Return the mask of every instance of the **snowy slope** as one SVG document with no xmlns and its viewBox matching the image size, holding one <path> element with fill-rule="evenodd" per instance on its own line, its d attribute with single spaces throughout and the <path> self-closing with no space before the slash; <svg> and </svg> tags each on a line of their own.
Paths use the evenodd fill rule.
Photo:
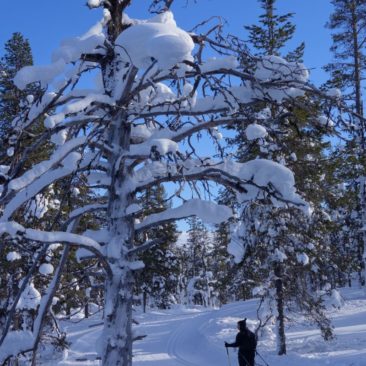
<svg viewBox="0 0 366 366">
<path fill-rule="evenodd" d="M 153 311 L 147 314 L 141 314 L 137 316 L 140 323 L 137 330 L 138 334 L 147 334 L 148 336 L 135 344 L 134 353 L 134 366 L 223 366 L 229 364 L 224 344 L 224 340 L 233 341 L 236 333 L 236 322 L 243 317 L 247 317 L 249 327 L 253 326 L 256 318 L 256 300 L 249 301 L 232 303 L 216 310 L 200 308 L 192 309 L 177 308 L 169 311 Z M 288 327 L 287 333 L 288 356 L 277 356 L 275 350 L 275 341 L 272 333 L 268 332 L 260 341 L 258 345 L 258 351 L 265 361 L 272 366 L 322 366 L 326 365 L 339 366 L 366 366 L 366 296 L 359 290 L 346 289 L 342 293 L 346 301 L 343 309 L 331 311 L 335 328 L 336 339 L 330 342 L 323 341 L 318 330 L 301 319 L 295 324 Z M 72 344 L 67 356 L 59 365 L 99 365 L 99 361 L 95 360 L 96 354 L 94 345 L 99 335 L 101 326 L 92 326 L 101 320 L 95 318 L 87 320 L 88 326 L 81 323 L 67 324 L 67 331 L 71 332 L 70 339 Z M 231 366 L 237 364 L 235 350 L 230 349 Z M 265 365 L 262 359 L 257 356 L 257 365 Z"/>
</svg>

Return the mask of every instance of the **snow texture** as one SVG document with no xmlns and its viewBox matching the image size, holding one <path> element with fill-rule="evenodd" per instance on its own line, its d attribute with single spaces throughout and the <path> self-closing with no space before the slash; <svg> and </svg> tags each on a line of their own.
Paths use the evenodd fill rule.
<svg viewBox="0 0 366 366">
<path fill-rule="evenodd" d="M 135 333 L 149 335 L 141 341 L 134 343 L 134 366 L 179 366 L 183 365 L 198 366 L 206 365 L 221 366 L 230 364 L 237 365 L 237 351 L 229 349 L 229 359 L 224 347 L 224 341 L 233 342 L 237 333 L 236 322 L 246 317 L 249 329 L 254 330 L 257 325 L 257 310 L 259 299 L 234 302 L 223 306 L 219 309 L 177 306 L 169 310 L 151 310 L 146 313 L 137 310 L 134 316 L 140 324 L 134 329 Z M 307 319 L 300 316 L 296 319 L 296 323 L 286 325 L 287 354 L 283 356 L 276 355 L 276 343 L 274 337 L 274 325 L 270 322 L 259 335 L 256 362 L 261 365 L 266 363 L 272 366 L 350 366 L 365 366 L 366 348 L 366 298 L 360 289 L 342 289 L 340 296 L 343 300 L 339 308 L 330 307 L 328 313 L 333 319 L 334 329 L 336 337 L 333 341 L 323 341 L 319 331 Z M 81 364 L 75 360 L 85 358 L 84 365 L 100 366 L 96 352 L 90 350 L 90 344 L 97 344 L 102 328 L 96 325 L 101 321 L 97 314 L 82 322 L 63 322 L 63 326 L 68 330 L 71 346 L 65 359 L 55 365 L 62 366 Z"/>
<path fill-rule="evenodd" d="M 277 248 L 276 247 L 274 254 L 272 255 L 272 259 L 273 261 L 282 263 L 283 262 L 288 258 L 285 253 L 280 250 Z"/>
<path fill-rule="evenodd" d="M 247 139 L 251 141 L 254 140 L 262 138 L 265 138 L 267 135 L 268 134 L 266 129 L 262 126 L 257 124 L 251 124 L 246 128 L 245 132 Z"/>
<path fill-rule="evenodd" d="M 326 127 L 333 127 L 335 124 L 333 120 L 328 117 L 324 115 L 320 116 L 319 116 L 317 120 L 318 120 L 319 124 Z"/>
<path fill-rule="evenodd" d="M 12 262 L 18 260 L 22 258 L 20 254 L 18 252 L 14 251 L 10 252 L 9 252 L 6 257 L 7 261 Z"/>
<path fill-rule="evenodd" d="M 54 270 L 54 268 L 52 264 L 48 263 L 44 263 L 40 265 L 39 269 L 39 273 L 45 276 L 52 274 L 53 274 Z"/>
<path fill-rule="evenodd" d="M 65 157 L 69 153 L 77 147 L 85 143 L 87 139 L 84 137 L 81 137 L 70 140 L 61 147 L 55 151 L 52 155 L 49 160 L 47 160 L 35 165 L 31 169 L 26 172 L 20 177 L 12 180 L 9 184 L 9 189 L 16 190 L 20 190 L 27 186 L 49 170 L 53 165 L 57 163 Z"/>
<path fill-rule="evenodd" d="M 340 89 L 336 88 L 331 88 L 326 91 L 326 95 L 330 97 L 336 98 L 338 99 L 342 97 L 342 93 Z"/>
<path fill-rule="evenodd" d="M 14 78 L 14 83 L 20 90 L 24 90 L 28 84 L 35 82 L 40 82 L 41 86 L 45 88 L 53 81 L 55 77 L 61 74 L 64 70 L 66 65 L 64 60 L 61 59 L 51 64 L 43 66 L 26 66 L 19 70 Z"/>
<path fill-rule="evenodd" d="M 153 18 L 145 22 L 131 26 L 120 35 L 116 41 L 117 49 L 123 58 L 129 61 L 138 68 L 145 69 L 151 66 L 152 62 L 155 60 L 159 69 L 166 70 L 185 60 L 193 60 L 191 53 L 194 47 L 194 43 L 188 33 L 177 27 L 172 13 L 168 11 Z"/>
<path fill-rule="evenodd" d="M 8 233 L 12 237 L 16 237 L 17 234 L 22 234 L 26 239 L 47 243 L 66 243 L 83 246 L 89 248 L 96 250 L 102 254 L 103 250 L 99 244 L 99 243 L 92 239 L 85 236 L 75 234 L 66 232 L 47 232 L 39 230 L 31 229 L 26 229 L 21 225 L 15 222 L 12 221 L 8 222 L 0 222 L 0 234 Z"/>
<path fill-rule="evenodd" d="M 31 281 L 31 283 L 27 285 L 22 294 L 17 305 L 17 309 L 28 310 L 35 310 L 38 306 L 40 303 L 41 299 L 41 295 L 39 291 L 35 288 L 33 283 Z"/>
<path fill-rule="evenodd" d="M 167 139 L 152 139 L 145 142 L 147 143 L 137 145 L 137 146 L 133 145 L 131 146 L 129 155 L 133 155 L 131 156 L 138 155 L 150 155 L 151 151 L 153 150 L 157 151 L 160 155 L 164 155 L 168 153 L 174 153 L 178 151 L 178 144 L 175 142 L 171 140 Z"/>
<path fill-rule="evenodd" d="M 218 224 L 225 221 L 229 219 L 233 214 L 230 208 L 226 206 L 222 205 L 218 205 L 214 203 L 209 201 L 205 201 L 198 199 L 192 199 L 187 201 L 180 206 L 176 208 L 168 209 L 158 214 L 153 214 L 145 218 L 140 224 L 136 225 L 136 229 L 142 229 L 160 221 L 176 219 L 185 218 L 192 216 L 198 216 L 203 222 L 207 223 Z"/>
<path fill-rule="evenodd" d="M 221 69 L 234 70 L 239 67 L 239 63 L 236 57 L 232 56 L 226 56 L 228 57 L 218 58 L 214 57 L 210 58 L 207 59 L 200 67 L 201 72 L 204 73 L 208 73 L 208 72 Z"/>
<path fill-rule="evenodd" d="M 302 264 L 305 265 L 309 264 L 310 261 L 308 255 L 305 253 L 298 253 L 296 257 L 297 257 L 297 261 Z"/>
<path fill-rule="evenodd" d="M 282 58 L 278 56 L 270 55 L 272 56 L 265 56 L 257 63 L 257 67 L 255 73 L 255 77 L 260 80 L 265 81 L 281 80 L 285 81 L 296 81 L 304 83 L 308 81 L 309 75 L 307 68 L 303 64 L 295 62 L 289 62 Z"/>
<path fill-rule="evenodd" d="M 96 8 L 100 6 L 102 2 L 102 0 L 88 0 L 88 6 L 91 8 Z"/>
<path fill-rule="evenodd" d="M 57 170 L 52 170 L 48 171 L 44 174 L 37 180 L 28 185 L 27 189 L 21 191 L 16 194 L 14 198 L 10 201 L 5 209 L 1 218 L 2 221 L 9 219 L 13 212 L 18 209 L 21 205 L 32 197 L 39 193 L 43 188 L 49 185 L 58 179 L 69 174 L 77 168 L 78 163 L 81 158 L 80 154 L 76 152 L 73 152 L 68 155 L 62 160 L 61 165 Z M 33 169 L 25 173 L 22 177 L 26 176 L 31 179 L 35 178 L 32 173 Z M 50 164 L 50 160 L 39 164 L 38 167 Z M 21 176 L 20 181 L 15 180 L 24 184 L 24 178 L 22 181 Z M 71 142 L 75 142 L 72 139 Z"/>
<path fill-rule="evenodd" d="M 59 62 L 70 63 L 75 61 L 79 59 L 82 54 L 93 53 L 98 46 L 102 47 L 105 40 L 104 34 L 93 34 L 86 37 L 80 37 L 64 40 L 61 45 L 57 50 L 53 52 L 52 58 L 53 62 Z"/>
<path fill-rule="evenodd" d="M 0 349 L 0 362 L 2 362 L 8 357 L 14 354 L 18 354 L 21 351 L 25 349 L 31 349 L 33 344 L 34 340 L 33 334 L 29 331 L 23 331 L 17 330 L 19 331 L 9 331 Z"/>
</svg>

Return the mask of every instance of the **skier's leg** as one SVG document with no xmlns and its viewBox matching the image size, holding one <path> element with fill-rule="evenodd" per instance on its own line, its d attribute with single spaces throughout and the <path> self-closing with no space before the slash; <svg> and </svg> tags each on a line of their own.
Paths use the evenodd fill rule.
<svg viewBox="0 0 366 366">
<path fill-rule="evenodd" d="M 244 359 L 241 355 L 239 351 L 238 353 L 238 360 L 239 366 L 247 366 L 247 364 Z"/>
</svg>

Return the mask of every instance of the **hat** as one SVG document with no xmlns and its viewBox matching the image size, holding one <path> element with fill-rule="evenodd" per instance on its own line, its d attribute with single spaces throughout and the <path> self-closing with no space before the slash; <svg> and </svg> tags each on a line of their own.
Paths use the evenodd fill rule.
<svg viewBox="0 0 366 366">
<path fill-rule="evenodd" d="M 246 328 L 246 322 L 247 318 L 245 318 L 245 319 L 238 322 L 239 329 L 241 330 L 245 330 Z"/>
</svg>

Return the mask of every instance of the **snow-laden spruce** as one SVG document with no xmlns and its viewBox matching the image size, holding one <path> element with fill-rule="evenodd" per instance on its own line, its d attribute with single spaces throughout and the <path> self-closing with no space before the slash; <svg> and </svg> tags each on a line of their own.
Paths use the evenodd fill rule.
<svg viewBox="0 0 366 366">
<path fill-rule="evenodd" d="M 7 180 L 1 187 L 1 206 L 0 233 L 18 241 L 38 244 L 41 251 L 19 290 L 25 293 L 34 287 L 32 279 L 37 270 L 46 278 L 54 276 L 36 305 L 37 313 L 31 333 L 24 343 L 25 333 L 12 331 L 12 320 L 17 304 L 9 311 L 9 319 L 0 340 L 0 361 L 22 352 L 36 352 L 42 327 L 56 291 L 71 246 L 82 248 L 78 257 L 81 261 L 87 251 L 95 256 L 103 268 L 105 279 L 104 329 L 98 343 L 103 366 L 132 365 L 132 313 L 134 272 L 142 268 L 136 254 L 160 244 L 157 239 L 138 246 L 135 238 L 149 229 L 171 221 L 198 215 L 206 222 L 219 223 L 231 217 L 232 213 L 228 208 L 199 198 L 196 193 L 208 187 L 208 183 L 221 185 L 237 192 L 239 203 L 265 196 L 278 206 L 292 204 L 308 210 L 306 203 L 296 193 L 294 176 L 289 169 L 273 161 L 259 159 L 242 164 L 225 159 L 199 156 L 195 148 L 195 135 L 206 133 L 216 145 L 222 133 L 219 127 L 239 124 L 248 126 L 248 138 L 263 138 L 267 132 L 248 119 L 245 111 L 259 101 L 271 98 L 277 103 L 303 95 L 312 88 L 307 84 L 308 73 L 303 66 L 272 57 L 256 60 L 258 67 L 253 75 L 236 61 L 240 55 L 234 44 L 222 44 L 226 56 L 217 55 L 204 61 L 205 47 L 210 47 L 211 41 L 208 36 L 187 33 L 176 24 L 172 12 L 166 11 L 148 20 L 131 19 L 124 13 L 130 1 L 88 1 L 89 8 L 104 6 L 103 19 L 82 36 L 64 41 L 53 54 L 52 64 L 43 66 L 29 66 L 19 71 L 14 80 L 20 90 L 37 81 L 45 91 L 41 96 L 30 97 L 19 115 L 13 122 L 14 132 L 19 138 L 41 120 L 43 127 L 32 138 L 30 149 L 18 152 L 10 166 L 0 166 Z M 135 219 L 142 212 L 136 200 L 145 189 L 170 182 L 172 207 L 160 213 L 145 214 L 142 222 Z M 34 205 L 46 203 L 42 198 L 54 191 L 54 187 L 68 195 L 80 193 L 71 208 L 62 206 L 54 210 L 36 209 Z M 64 248 L 58 267 L 43 262 L 42 257 L 53 243 L 61 243 Z M 54 223 L 52 231 L 45 226 L 32 227 L 32 220 L 25 223 L 20 219 L 29 211 L 36 212 L 39 219 Z M 30 153 L 42 149 L 47 141 L 47 157 L 28 168 L 26 163 Z M 81 232 L 78 226 L 83 217 L 94 217 L 100 228 Z M 81 86 L 91 71 L 98 81 L 94 89 L 85 90 Z M 98 202 L 86 203 L 86 192 L 93 192 Z M 193 193 L 182 200 L 182 193 L 190 189 Z M 11 255 L 9 260 L 17 260 L 17 255 Z M 18 344 L 7 349 L 10 342 Z"/>
</svg>

